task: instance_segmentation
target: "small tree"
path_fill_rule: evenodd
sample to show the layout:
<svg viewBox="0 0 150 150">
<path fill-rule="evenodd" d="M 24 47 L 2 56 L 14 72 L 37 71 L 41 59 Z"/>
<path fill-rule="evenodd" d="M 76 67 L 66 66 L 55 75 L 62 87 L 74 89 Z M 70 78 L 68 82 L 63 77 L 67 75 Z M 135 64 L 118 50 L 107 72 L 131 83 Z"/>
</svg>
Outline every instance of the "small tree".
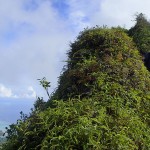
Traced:
<svg viewBox="0 0 150 150">
<path fill-rule="evenodd" d="M 136 17 L 135 21 L 136 21 L 135 25 L 128 31 L 130 32 L 128 32 L 131 37 L 133 37 L 133 39 L 136 44 L 138 48 L 141 53 L 142 54 L 146 54 L 144 53 L 150 52 L 150 23 L 147 19 L 144 14 L 140 13 L 141 14 L 137 14 Z"/>
</svg>

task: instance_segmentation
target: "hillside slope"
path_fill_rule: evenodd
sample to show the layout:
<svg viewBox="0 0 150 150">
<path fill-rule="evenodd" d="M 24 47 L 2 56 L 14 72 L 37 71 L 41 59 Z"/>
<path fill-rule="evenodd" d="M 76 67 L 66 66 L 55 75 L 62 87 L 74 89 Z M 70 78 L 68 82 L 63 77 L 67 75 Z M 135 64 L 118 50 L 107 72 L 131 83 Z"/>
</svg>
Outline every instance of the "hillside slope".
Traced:
<svg viewBox="0 0 150 150">
<path fill-rule="evenodd" d="M 101 28 L 97 28 L 87 29 L 80 33 L 75 42 L 71 44 L 71 48 L 68 54 L 68 63 L 64 71 L 60 76 L 59 81 L 59 85 L 51 100 L 47 103 L 48 108 L 41 111 L 32 112 L 30 116 L 24 119 L 24 117 L 20 120 L 8 130 L 8 141 L 2 148 L 6 150 L 27 150 L 31 149 L 40 150 L 70 150 L 74 149 L 81 150 L 101 150 L 99 149 L 108 150 L 139 150 L 141 149 L 146 150 L 150 149 L 150 97 L 150 74 L 143 64 L 142 59 L 131 38 L 120 28 Z"/>
</svg>

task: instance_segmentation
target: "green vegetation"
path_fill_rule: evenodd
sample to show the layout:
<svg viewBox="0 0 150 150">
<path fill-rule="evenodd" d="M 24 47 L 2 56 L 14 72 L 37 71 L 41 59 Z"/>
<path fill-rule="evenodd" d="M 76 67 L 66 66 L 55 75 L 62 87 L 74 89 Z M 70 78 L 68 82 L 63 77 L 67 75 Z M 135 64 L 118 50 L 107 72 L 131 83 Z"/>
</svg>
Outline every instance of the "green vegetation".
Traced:
<svg viewBox="0 0 150 150">
<path fill-rule="evenodd" d="M 145 16 L 143 16 L 145 15 L 141 13 L 137 15 L 136 18 L 136 22 L 135 26 L 130 29 L 128 33 L 129 33 L 129 35 L 133 37 L 133 39 L 141 53 L 144 54 L 147 52 L 150 52 L 150 22 L 148 22 Z"/>
<path fill-rule="evenodd" d="M 0 136 L 0 147 L 1 149 L 1 145 L 6 142 L 6 138 L 2 136 Z"/>
<path fill-rule="evenodd" d="M 6 142 L 6 137 L 2 136 L 4 135 L 4 133 L 1 129 L 0 131 L 0 148 L 2 148 L 2 144 Z"/>
<path fill-rule="evenodd" d="M 45 78 L 41 79 L 40 83 L 46 91 L 49 98 L 48 102 L 44 102 L 43 98 L 38 98 L 30 115 L 28 117 L 21 112 L 21 117 L 16 124 L 12 124 L 8 130 L 7 128 L 7 142 L 3 146 L 2 150 L 89 150 L 146 150 L 150 149 L 150 91 L 150 76 L 149 72 L 144 65 L 138 44 L 133 42 L 132 38 L 127 35 L 126 30 L 118 28 L 95 27 L 97 28 L 86 29 L 80 33 L 75 42 L 70 45 L 71 48 L 68 53 L 67 65 L 64 69 L 64 72 L 60 75 L 58 89 L 50 96 L 48 90 L 50 83 Z"/>
</svg>

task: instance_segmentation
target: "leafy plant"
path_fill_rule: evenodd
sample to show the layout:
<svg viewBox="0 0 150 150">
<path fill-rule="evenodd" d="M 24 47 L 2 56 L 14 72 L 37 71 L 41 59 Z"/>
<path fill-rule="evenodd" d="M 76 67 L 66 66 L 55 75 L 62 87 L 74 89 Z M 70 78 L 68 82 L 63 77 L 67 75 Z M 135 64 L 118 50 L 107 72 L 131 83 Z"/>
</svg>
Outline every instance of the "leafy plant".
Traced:
<svg viewBox="0 0 150 150">
<path fill-rule="evenodd" d="M 44 88 L 46 92 L 48 97 L 49 97 L 49 100 L 51 98 L 49 93 L 48 89 L 50 86 L 50 82 L 47 81 L 45 77 L 41 78 L 43 79 L 38 79 L 40 83 L 40 86 L 41 84 L 43 88 Z"/>
<path fill-rule="evenodd" d="M 142 54 L 144 54 L 148 52 L 150 52 L 150 23 L 147 19 L 144 14 L 140 13 L 141 14 L 137 14 L 136 17 L 135 21 L 136 21 L 135 25 L 128 31 L 130 32 L 128 32 L 131 37 L 133 37 L 133 39 L 137 46 L 139 50 Z"/>
</svg>

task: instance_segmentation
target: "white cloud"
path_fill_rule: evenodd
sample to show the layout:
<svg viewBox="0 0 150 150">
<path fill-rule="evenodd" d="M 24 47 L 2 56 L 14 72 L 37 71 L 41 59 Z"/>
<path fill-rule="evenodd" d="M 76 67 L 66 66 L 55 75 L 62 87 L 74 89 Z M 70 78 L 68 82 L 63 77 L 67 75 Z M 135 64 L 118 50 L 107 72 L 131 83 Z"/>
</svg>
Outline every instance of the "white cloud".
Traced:
<svg viewBox="0 0 150 150">
<path fill-rule="evenodd" d="M 13 98 L 17 99 L 15 98 L 20 99 L 25 99 L 26 98 L 31 99 L 35 99 L 36 97 L 36 93 L 33 87 L 32 86 L 28 86 L 27 89 L 21 90 L 20 89 L 19 93 L 15 93 L 15 89 L 13 92 L 12 89 L 7 87 L 2 84 L 0 84 L 0 97 L 7 98 L 11 98 L 15 99 Z"/>
<path fill-rule="evenodd" d="M 3 2 L 3 5 L 0 5 L 0 17 L 5 18 L 3 21 L 3 26 L 0 26 L 0 31 L 5 31 L 5 34 L 1 34 L 6 36 L 0 36 L 0 46 L 0 53 L 2 57 L 0 61 L 0 69 L 2 70 L 1 77 L 0 81 L 6 84 L 11 84 L 16 85 L 16 89 L 20 90 L 20 87 L 24 88 L 30 84 L 38 85 L 37 79 L 45 76 L 51 81 L 53 81 L 52 88 L 56 87 L 57 80 L 57 76 L 59 76 L 60 71 L 64 64 L 62 61 L 66 60 L 65 55 L 67 49 L 69 45 L 69 40 L 72 39 L 72 34 L 65 24 L 66 24 L 58 15 L 52 7 L 50 2 L 46 1 L 36 1 L 41 4 L 34 10 L 27 10 L 22 8 L 24 1 L 18 3 L 17 4 L 18 0 L 13 0 L 16 2 L 12 3 L 10 0 L 6 0 L 6 2 Z M 1 13 L 1 6 L 8 9 L 2 9 Z"/>
<path fill-rule="evenodd" d="M 6 87 L 2 84 L 0 84 L 0 97 L 13 97 L 12 90 L 11 89 Z"/>
<path fill-rule="evenodd" d="M 83 1 L 75 0 L 67 0 L 66 2 L 69 7 L 68 14 L 68 21 L 71 29 L 72 27 L 75 32 L 76 30 L 75 34 L 76 34 L 85 28 L 91 26 L 91 16 L 92 18 L 94 13 L 95 15 L 95 11 L 96 13 L 98 8 L 99 10 L 99 6 L 100 2 L 99 0 L 81 0 Z"/>
<path fill-rule="evenodd" d="M 22 97 L 23 98 L 31 98 L 29 99 L 34 98 L 35 100 L 36 96 L 36 93 L 32 86 L 29 86 L 27 89 L 27 93 L 23 94 Z"/>
<path fill-rule="evenodd" d="M 100 5 L 99 6 L 100 9 L 96 12 L 92 13 L 94 14 L 91 18 L 92 25 L 96 25 L 94 24 L 101 25 L 116 26 L 120 25 L 121 26 L 125 26 L 126 28 L 130 28 L 134 23 L 134 18 L 135 13 L 143 13 L 150 17 L 149 7 L 150 5 L 150 1 L 148 0 L 142 0 L 144 1 L 138 0 L 112 0 L 102 0 Z"/>
</svg>

